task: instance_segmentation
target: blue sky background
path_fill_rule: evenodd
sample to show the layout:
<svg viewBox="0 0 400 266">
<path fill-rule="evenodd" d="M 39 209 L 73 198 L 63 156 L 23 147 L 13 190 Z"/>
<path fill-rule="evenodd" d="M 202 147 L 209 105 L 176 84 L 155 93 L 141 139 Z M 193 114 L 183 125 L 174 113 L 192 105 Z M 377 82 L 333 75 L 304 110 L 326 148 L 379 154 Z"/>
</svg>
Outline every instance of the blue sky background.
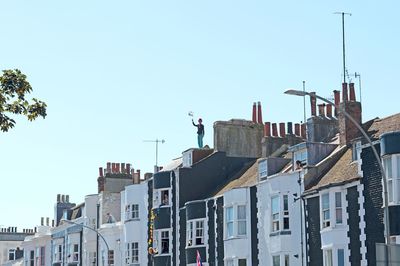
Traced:
<svg viewBox="0 0 400 266">
<path fill-rule="evenodd" d="M 69 194 L 71 201 L 78 203 L 83 201 L 85 195 L 97 192 L 98 167 L 105 166 L 106 162 L 129 162 L 143 173 L 152 171 L 155 160 L 155 145 L 142 140 L 159 138 L 167 141 L 159 147 L 159 161 L 161 165 L 181 155 L 182 151 L 196 146 L 196 130 L 191 124 L 187 111 L 193 111 L 196 118 L 201 116 L 205 124 L 205 143 L 213 147 L 212 126 L 214 121 L 235 118 L 251 119 L 252 102 L 262 101 L 264 121 L 279 122 L 298 122 L 303 119 L 302 98 L 282 95 L 285 89 L 291 87 L 301 88 L 302 80 L 306 80 L 307 90 L 315 91 L 322 96 L 331 97 L 333 89 L 340 89 L 342 77 L 341 17 L 332 13 L 336 11 L 352 12 L 352 17 L 346 17 L 347 66 L 350 73 L 360 72 L 362 76 L 363 121 L 399 112 L 398 102 L 399 94 L 398 88 L 400 34 L 399 2 L 395 1 L 217 1 L 76 1 L 26 1 L 14 0 L 1 2 L 0 29 L 0 69 L 19 68 L 27 75 L 34 89 L 33 96 L 48 102 L 48 118 L 31 123 L 18 117 L 16 127 L 9 132 L 0 134 L 0 211 L 0 225 L 27 228 L 39 224 L 41 216 L 53 217 L 53 207 L 57 194 Z"/>
</svg>

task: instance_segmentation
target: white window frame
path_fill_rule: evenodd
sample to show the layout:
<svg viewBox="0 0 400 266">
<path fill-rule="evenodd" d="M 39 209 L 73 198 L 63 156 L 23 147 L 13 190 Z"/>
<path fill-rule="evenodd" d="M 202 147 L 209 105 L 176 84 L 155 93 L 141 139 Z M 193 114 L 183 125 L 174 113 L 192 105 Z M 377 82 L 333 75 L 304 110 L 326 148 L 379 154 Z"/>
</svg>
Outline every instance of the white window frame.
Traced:
<svg viewBox="0 0 400 266">
<path fill-rule="evenodd" d="M 171 205 L 171 190 L 168 188 L 160 188 L 162 189 L 158 189 L 154 190 L 153 195 L 153 206 L 158 207 L 170 207 Z M 168 197 L 166 203 L 163 200 L 163 196 L 165 192 L 167 193 Z"/>
<path fill-rule="evenodd" d="M 172 240 L 171 229 L 157 229 L 159 230 L 154 230 L 154 235 L 153 250 L 155 247 L 156 253 L 155 251 L 155 256 L 157 256 L 170 255 L 172 247 L 171 248 Z M 168 232 L 168 239 L 169 237 L 168 246 L 168 252 L 164 253 L 162 251 L 162 240 L 163 240 L 162 236 L 164 232 Z"/>
<path fill-rule="evenodd" d="M 125 263 L 126 265 L 130 265 L 135 263 L 138 264 L 139 262 L 140 257 L 139 256 L 139 242 L 129 242 L 126 244 L 125 257 Z M 114 254 L 114 260 L 115 258 L 115 252 Z"/>
<path fill-rule="evenodd" d="M 55 246 L 54 255 L 54 262 L 62 262 L 63 260 L 63 246 L 62 244 L 58 244 Z"/>
<path fill-rule="evenodd" d="M 330 196 L 330 192 L 328 191 L 322 194 L 321 193 L 320 200 L 321 220 L 321 227 L 322 229 L 331 227 L 331 213 L 330 201 L 331 203 Z M 327 208 L 325 207 L 324 206 L 324 198 L 327 199 Z M 325 214 L 325 213 L 329 215 L 328 216 L 326 219 Z"/>
<path fill-rule="evenodd" d="M 272 255 L 271 259 L 272 258 L 271 264 L 272 266 L 276 266 L 276 264 L 274 264 L 276 258 L 278 258 L 279 262 L 278 260 L 278 266 L 282 265 L 281 264 L 281 259 L 280 254 L 275 255 L 277 254 L 273 255 Z"/>
<path fill-rule="evenodd" d="M 334 261 L 333 253 L 334 255 L 334 250 L 331 248 L 327 248 L 329 249 L 324 249 L 323 252 L 323 266 L 333 266 L 334 264 L 333 259 Z"/>
<path fill-rule="evenodd" d="M 296 161 L 300 161 L 301 162 L 303 166 L 308 164 L 307 163 L 308 159 L 307 148 L 303 148 L 303 149 L 293 152 L 293 165 L 296 165 Z"/>
<path fill-rule="evenodd" d="M 393 154 L 389 155 L 385 155 L 382 159 L 382 161 L 384 168 L 386 176 L 387 186 L 388 193 L 389 205 L 399 205 L 400 203 L 400 154 Z"/>
<path fill-rule="evenodd" d="M 246 203 L 233 203 L 235 204 L 231 204 L 224 206 L 224 221 L 225 239 L 247 237 L 248 226 L 247 222 L 248 216 L 248 207 Z M 245 232 L 239 232 L 239 224 L 243 224 L 244 223 L 245 225 Z M 244 212 L 245 216 L 239 218 L 239 208 L 244 208 Z M 232 210 L 232 215 L 231 220 L 228 220 L 228 210 Z M 232 227 L 232 233 L 230 236 L 229 232 L 228 228 L 229 228 Z"/>
<path fill-rule="evenodd" d="M 107 258 L 108 264 L 110 266 L 114 266 L 115 264 L 115 254 L 114 250 L 108 250 L 108 254 Z"/>
<path fill-rule="evenodd" d="M 270 200 L 271 204 L 271 212 L 270 216 L 271 222 L 271 233 L 274 233 L 282 231 L 290 231 L 290 203 L 289 205 L 290 198 L 289 194 L 276 194 L 272 196 Z M 277 200 L 277 205 L 276 209 L 273 208 L 274 202 L 274 200 Z M 285 222 L 287 219 L 287 228 L 285 228 Z"/>
<path fill-rule="evenodd" d="M 8 259 L 11 260 L 15 260 L 16 256 L 16 249 L 12 248 L 13 249 L 9 249 L 8 252 Z M 12 258 L 10 257 L 11 255 L 12 257 Z"/>
<path fill-rule="evenodd" d="M 206 229 L 205 227 L 206 223 L 206 221 L 203 217 L 202 219 L 195 219 L 187 221 L 187 225 L 186 230 L 187 228 L 186 235 L 186 247 L 204 246 L 205 244 L 205 235 L 204 233 Z M 197 244 L 197 239 L 201 239 L 201 244 Z"/>
<path fill-rule="evenodd" d="M 335 206 L 335 222 L 338 226 L 338 224 L 343 224 L 343 193 L 340 191 L 336 191 L 334 192 Z M 339 212 L 340 214 L 340 220 L 338 219 L 339 217 Z M 339 197 L 339 203 L 337 200 Z"/>
<path fill-rule="evenodd" d="M 72 259 L 70 259 L 74 262 L 79 262 L 79 252 L 80 254 L 79 250 L 80 246 L 81 245 L 75 243 L 71 244 L 71 251 Z M 75 247 L 77 247 L 77 251 L 75 251 Z"/>
<path fill-rule="evenodd" d="M 337 245 L 333 246 L 334 245 L 328 245 L 330 246 L 323 247 L 322 252 L 323 250 L 323 266 L 335 266 L 339 265 L 339 251 L 342 250 L 343 252 L 343 265 L 345 266 L 349 265 L 349 263 L 346 259 L 348 256 L 347 252 L 348 252 L 346 247 L 341 245 Z"/>
</svg>

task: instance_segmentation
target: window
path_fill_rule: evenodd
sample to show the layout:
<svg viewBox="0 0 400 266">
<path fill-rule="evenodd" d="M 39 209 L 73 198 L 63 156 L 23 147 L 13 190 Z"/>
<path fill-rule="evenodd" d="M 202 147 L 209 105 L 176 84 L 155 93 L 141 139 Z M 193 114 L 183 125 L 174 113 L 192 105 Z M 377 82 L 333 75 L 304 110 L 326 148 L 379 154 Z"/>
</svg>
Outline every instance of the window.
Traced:
<svg viewBox="0 0 400 266">
<path fill-rule="evenodd" d="M 283 227 L 284 230 L 288 230 L 289 228 L 289 216 L 288 199 L 288 195 L 283 195 Z"/>
<path fill-rule="evenodd" d="M 392 165 L 392 156 L 389 156 L 383 159 L 384 169 L 386 174 L 388 198 L 390 204 L 391 203 L 393 202 L 393 184 Z"/>
<path fill-rule="evenodd" d="M 186 235 L 187 241 L 187 246 L 192 246 L 193 242 L 193 223 L 194 222 L 191 221 L 187 222 L 187 231 Z"/>
<path fill-rule="evenodd" d="M 154 190 L 153 199 L 153 205 L 156 206 L 169 206 L 170 204 L 170 196 L 169 189 L 163 189 L 161 190 Z"/>
<path fill-rule="evenodd" d="M 341 224 L 343 223 L 342 210 L 342 193 L 340 192 L 335 192 L 335 208 L 336 224 Z"/>
<path fill-rule="evenodd" d="M 321 198 L 322 212 L 322 228 L 325 228 L 330 226 L 330 217 L 329 200 L 329 193 L 324 193 Z"/>
<path fill-rule="evenodd" d="M 239 259 L 238 262 L 238 266 L 246 266 L 247 264 L 247 260 L 245 259 Z"/>
<path fill-rule="evenodd" d="M 233 237 L 234 233 L 234 229 L 233 212 L 233 207 L 227 207 L 226 210 L 226 237 Z"/>
<path fill-rule="evenodd" d="M 284 257 L 284 264 L 285 262 L 284 266 L 289 266 L 290 265 L 289 262 L 290 258 L 288 254 L 287 253 Z"/>
<path fill-rule="evenodd" d="M 108 253 L 108 265 L 113 266 L 114 264 L 114 250 L 109 250 Z"/>
<path fill-rule="evenodd" d="M 238 236 L 246 236 L 247 232 L 247 221 L 246 205 L 235 205 L 233 206 L 225 207 L 225 213 L 226 233 L 226 237 L 228 238 Z"/>
<path fill-rule="evenodd" d="M 339 249 L 337 250 L 338 266 L 344 266 L 344 249 Z"/>
<path fill-rule="evenodd" d="M 203 245 L 204 243 L 204 222 L 202 221 L 197 221 L 195 222 L 196 226 L 195 228 L 196 232 L 195 244 L 198 245 Z"/>
<path fill-rule="evenodd" d="M 234 266 L 234 260 L 232 259 L 227 259 L 226 262 L 226 266 Z"/>
<path fill-rule="evenodd" d="M 328 250 L 324 250 L 324 266 L 333 266 L 332 250 L 330 249 L 326 249 Z"/>
<path fill-rule="evenodd" d="M 16 259 L 16 250 L 14 249 L 9 249 L 8 254 L 8 260 L 9 260 L 11 261 Z"/>
<path fill-rule="evenodd" d="M 34 266 L 35 261 L 34 260 L 34 250 L 31 250 L 30 253 L 30 257 L 29 262 L 30 266 Z"/>
<path fill-rule="evenodd" d="M 73 247 L 72 257 L 74 262 L 80 261 L 79 260 L 79 246 L 78 244 L 74 244 Z"/>
<path fill-rule="evenodd" d="M 133 263 L 138 263 L 139 261 L 139 246 L 138 242 L 133 242 L 131 243 L 127 243 L 127 248 L 125 254 L 125 261 L 127 265 L 129 265 Z M 114 252 L 112 252 L 112 261 L 114 261 Z M 110 252 L 108 258 L 110 262 Z"/>
<path fill-rule="evenodd" d="M 271 204 L 272 228 L 272 232 L 280 231 L 279 230 L 279 217 L 280 211 L 279 196 L 276 196 L 271 198 Z"/>
<path fill-rule="evenodd" d="M 89 252 L 89 261 L 90 265 L 96 265 L 97 259 L 97 253 L 95 252 Z"/>
<path fill-rule="evenodd" d="M 241 206 L 237 206 L 237 221 L 238 227 L 237 225 L 238 231 L 238 235 L 246 235 L 246 206 L 244 205 L 239 205 Z"/>
<path fill-rule="evenodd" d="M 40 248 L 40 260 L 39 265 L 41 266 L 45 266 L 45 247 L 43 246 L 41 247 Z"/>
<path fill-rule="evenodd" d="M 54 257 L 54 261 L 57 262 L 62 262 L 63 256 L 63 246 L 61 245 L 57 245 L 54 252 L 55 252 Z"/>
<path fill-rule="evenodd" d="M 267 177 L 268 175 L 268 173 L 267 160 L 263 160 L 265 161 L 260 161 L 258 165 L 258 174 L 260 179 L 263 178 Z"/>
<path fill-rule="evenodd" d="M 274 256 L 272 258 L 272 265 L 275 266 L 280 266 L 280 256 L 278 255 Z"/>
<path fill-rule="evenodd" d="M 294 166 L 296 161 L 300 161 L 303 166 L 307 164 L 307 149 L 304 149 L 294 152 L 293 163 Z"/>
<path fill-rule="evenodd" d="M 134 204 L 130 205 L 126 205 L 125 210 L 125 220 L 135 219 L 139 219 L 139 205 L 137 204 Z"/>
<path fill-rule="evenodd" d="M 169 250 L 169 231 L 161 231 L 161 254 L 165 254 L 170 253 Z"/>
</svg>

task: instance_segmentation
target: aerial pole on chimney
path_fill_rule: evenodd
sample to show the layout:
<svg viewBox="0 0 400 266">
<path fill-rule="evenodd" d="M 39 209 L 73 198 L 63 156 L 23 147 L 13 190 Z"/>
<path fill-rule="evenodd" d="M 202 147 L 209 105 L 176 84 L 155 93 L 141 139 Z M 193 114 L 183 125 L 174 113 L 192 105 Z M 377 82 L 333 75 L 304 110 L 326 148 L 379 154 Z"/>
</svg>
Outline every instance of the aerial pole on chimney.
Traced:
<svg viewBox="0 0 400 266">
<path fill-rule="evenodd" d="M 156 168 L 158 172 L 158 144 L 161 143 L 161 144 L 165 143 L 165 140 L 164 139 L 160 140 L 158 138 L 154 140 L 145 140 L 142 142 L 150 142 L 155 143 L 155 170 Z"/>
<path fill-rule="evenodd" d="M 342 36 L 343 56 L 343 83 L 346 83 L 346 71 L 345 54 L 345 18 L 344 20 L 345 15 L 349 15 L 349 16 L 353 15 L 351 13 L 341 12 L 336 12 L 333 14 L 340 14 L 342 17 Z"/>
</svg>

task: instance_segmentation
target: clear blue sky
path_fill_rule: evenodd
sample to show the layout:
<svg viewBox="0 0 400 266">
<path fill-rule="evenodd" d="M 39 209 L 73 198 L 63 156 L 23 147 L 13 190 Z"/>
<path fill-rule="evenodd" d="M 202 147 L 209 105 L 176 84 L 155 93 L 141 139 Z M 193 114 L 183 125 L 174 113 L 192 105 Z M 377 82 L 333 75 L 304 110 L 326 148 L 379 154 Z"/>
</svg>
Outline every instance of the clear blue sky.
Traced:
<svg viewBox="0 0 400 266">
<path fill-rule="evenodd" d="M 362 76 L 363 120 L 390 115 L 399 112 L 398 102 L 399 46 L 400 4 L 396 1 L 342 1 L 294 1 L 186 1 L 77 1 L 26 1 L 14 0 L 1 2 L 0 29 L 0 69 L 19 68 L 27 75 L 34 89 L 33 95 L 48 103 L 48 117 L 31 123 L 18 118 L 16 127 L 9 132 L 0 134 L 1 191 L 0 196 L 0 225 L 27 228 L 39 224 L 41 215 L 52 217 L 56 194 L 69 194 L 72 202 L 81 203 L 85 195 L 97 192 L 98 167 L 105 166 L 106 162 L 129 162 L 144 172 L 152 171 L 155 160 L 154 144 L 142 142 L 148 139 L 165 139 L 159 150 L 159 161 L 161 165 L 181 155 L 182 151 L 196 146 L 196 133 L 187 114 L 192 110 L 196 118 L 201 116 L 206 126 L 205 144 L 213 145 L 212 126 L 214 121 L 235 118 L 251 119 L 252 102 L 262 101 L 264 121 L 277 122 L 299 122 L 302 118 L 302 98 L 282 95 L 285 89 L 291 87 L 301 88 L 302 80 L 307 80 L 307 89 L 317 91 L 321 96 L 331 97 L 333 89 L 340 89 L 342 76 L 341 37 L 341 17 L 333 14 L 336 10 L 350 12 L 354 15 L 346 18 L 347 58 L 349 73 L 360 72 Z"/>
</svg>

